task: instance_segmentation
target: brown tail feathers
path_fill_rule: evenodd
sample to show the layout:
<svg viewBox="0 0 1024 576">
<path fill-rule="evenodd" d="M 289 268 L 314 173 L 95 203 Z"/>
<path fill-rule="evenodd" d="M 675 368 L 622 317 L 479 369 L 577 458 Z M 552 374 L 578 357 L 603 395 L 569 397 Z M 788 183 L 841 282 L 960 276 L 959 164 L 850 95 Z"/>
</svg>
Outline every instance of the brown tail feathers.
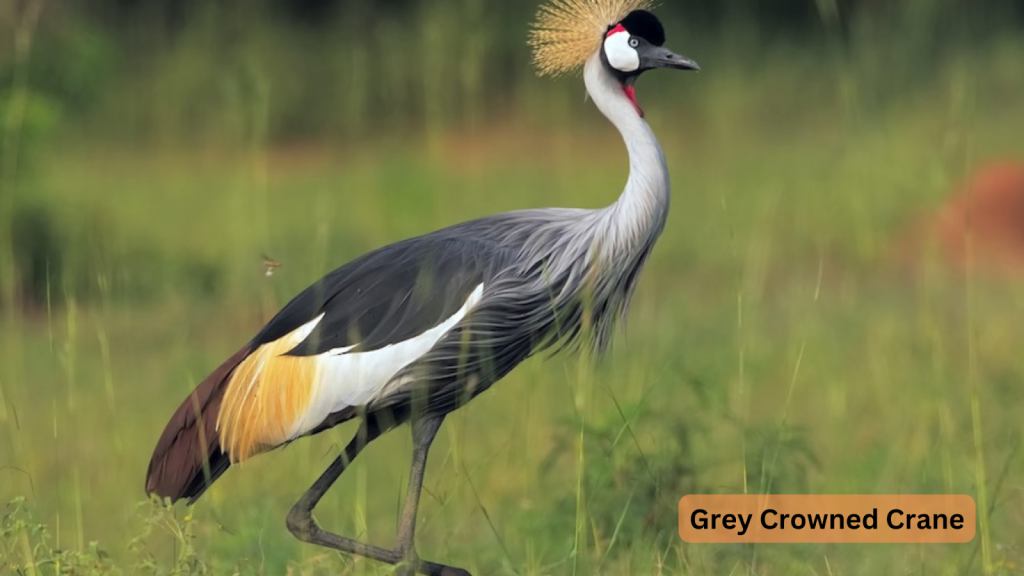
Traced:
<svg viewBox="0 0 1024 576">
<path fill-rule="evenodd" d="M 204 380 L 185 400 L 170 419 L 157 444 L 148 468 L 146 483 L 146 493 L 169 498 L 173 501 L 188 497 L 190 504 L 198 499 L 213 482 L 230 467 L 229 456 L 222 451 L 216 427 L 217 418 L 225 388 L 233 371 L 252 351 L 248 345 L 232 356 Z"/>
</svg>

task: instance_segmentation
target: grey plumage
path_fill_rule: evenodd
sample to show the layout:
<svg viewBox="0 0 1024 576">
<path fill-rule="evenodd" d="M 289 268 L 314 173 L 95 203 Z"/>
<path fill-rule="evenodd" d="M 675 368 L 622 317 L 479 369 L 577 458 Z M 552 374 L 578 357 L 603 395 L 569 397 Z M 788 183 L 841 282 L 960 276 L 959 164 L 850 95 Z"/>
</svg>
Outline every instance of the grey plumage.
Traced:
<svg viewBox="0 0 1024 576">
<path fill-rule="evenodd" d="M 531 355 L 554 346 L 556 350 L 573 349 L 585 342 L 600 354 L 607 348 L 618 320 L 623 317 L 643 266 L 665 223 L 669 204 L 669 181 L 663 153 L 648 124 L 637 113 L 614 76 L 607 73 L 598 53 L 583 68 L 587 90 L 595 103 L 620 131 L 629 151 L 630 176 L 617 201 L 601 209 L 555 208 L 520 210 L 473 220 L 377 249 L 333 271 L 290 301 L 244 348 L 250 352 L 275 341 L 322 315 L 312 332 L 287 354 L 310 357 L 341 349 L 350 354 L 378 350 L 416 336 L 438 325 L 461 307 L 478 284 L 484 288 L 479 302 L 423 355 L 403 367 L 366 403 L 337 410 L 306 433 L 314 434 L 360 414 L 385 430 L 413 417 L 412 404 L 426 413 L 445 414 L 481 393 Z M 226 456 L 216 437 L 206 436 L 212 465 L 219 473 L 227 469 Z M 182 496 L 197 497 L 210 482 L 192 479 Z M 201 459 L 188 464 L 196 472 L 204 468 Z M 161 465 L 157 454 L 151 467 Z"/>
</svg>

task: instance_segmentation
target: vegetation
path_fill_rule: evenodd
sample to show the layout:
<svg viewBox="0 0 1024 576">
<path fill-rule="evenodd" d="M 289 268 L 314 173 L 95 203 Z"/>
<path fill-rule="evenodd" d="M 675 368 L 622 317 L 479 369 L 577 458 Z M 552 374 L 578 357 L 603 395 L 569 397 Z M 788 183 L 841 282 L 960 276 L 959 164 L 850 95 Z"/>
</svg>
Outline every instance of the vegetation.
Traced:
<svg viewBox="0 0 1024 576">
<path fill-rule="evenodd" d="M 953 270 L 933 254 L 919 226 L 974 169 L 991 158 L 1024 157 L 1024 49 L 1012 4 L 939 1 L 833 3 L 823 0 L 794 15 L 729 1 L 730 9 L 685 19 L 688 3 L 666 7 L 670 45 L 702 63 L 702 74 L 645 76 L 637 92 L 668 156 L 674 183 L 673 212 L 639 289 L 627 329 L 608 358 L 533 359 L 446 422 L 430 459 L 419 531 L 420 552 L 483 574 L 1015 574 L 1024 572 L 1021 435 L 1024 362 L 1018 350 L 1024 301 L 1017 282 Z M 465 0 L 373 3 L 346 2 L 312 23 L 279 13 L 276 4 L 181 3 L 183 16 L 122 2 L 91 2 L 95 12 L 47 2 L 33 23 L 29 0 L 0 13 L 0 411 L 0 542 L 0 574 L 388 574 L 388 568 L 300 544 L 284 529 L 284 514 L 353 433 L 348 425 L 249 462 L 227 474 L 194 508 L 146 502 L 142 487 L 148 457 L 167 417 L 195 384 L 253 333 L 287 299 L 329 269 L 373 247 L 480 215 L 537 205 L 598 206 L 614 200 L 627 169 L 619 137 L 583 99 L 579 79 L 540 80 L 531 76 L 523 37 L 533 7 Z M 967 545 L 725 546 L 684 544 L 676 534 L 678 499 L 687 493 L 966 493 L 979 503 L 978 536 Z M 394 534 L 408 466 L 409 435 L 403 428 L 374 443 L 324 499 L 317 516 L 328 529 L 388 546 Z M 283 263 L 268 275 L 264 257 Z"/>
</svg>

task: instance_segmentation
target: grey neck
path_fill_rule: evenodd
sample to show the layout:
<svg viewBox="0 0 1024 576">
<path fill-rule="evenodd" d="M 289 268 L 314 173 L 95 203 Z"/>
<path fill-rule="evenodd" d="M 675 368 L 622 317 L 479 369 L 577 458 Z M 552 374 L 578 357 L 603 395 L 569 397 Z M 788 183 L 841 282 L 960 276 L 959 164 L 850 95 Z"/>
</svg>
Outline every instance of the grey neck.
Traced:
<svg viewBox="0 0 1024 576">
<path fill-rule="evenodd" d="M 665 158 L 661 147 L 649 125 L 640 115 L 624 92 L 621 83 L 605 67 L 598 52 L 587 61 L 584 70 L 584 78 L 587 91 L 598 108 L 619 131 L 627 147 L 630 165 L 629 177 L 625 187 L 617 201 L 603 211 L 603 216 L 608 219 L 609 232 L 613 240 L 610 244 L 635 250 L 638 242 L 647 243 L 656 238 L 663 228 L 669 205 L 670 183 Z"/>
</svg>

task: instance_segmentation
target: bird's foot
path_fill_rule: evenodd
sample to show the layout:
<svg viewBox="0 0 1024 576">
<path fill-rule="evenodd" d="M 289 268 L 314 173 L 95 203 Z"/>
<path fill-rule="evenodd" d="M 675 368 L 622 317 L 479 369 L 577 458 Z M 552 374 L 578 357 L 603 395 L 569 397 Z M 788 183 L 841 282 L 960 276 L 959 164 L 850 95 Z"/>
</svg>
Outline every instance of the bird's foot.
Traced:
<svg viewBox="0 0 1024 576">
<path fill-rule="evenodd" d="M 425 561 L 420 561 L 416 556 L 407 558 L 396 565 L 395 576 L 413 576 L 418 573 L 428 576 L 472 576 L 471 573 L 464 569 Z"/>
</svg>

